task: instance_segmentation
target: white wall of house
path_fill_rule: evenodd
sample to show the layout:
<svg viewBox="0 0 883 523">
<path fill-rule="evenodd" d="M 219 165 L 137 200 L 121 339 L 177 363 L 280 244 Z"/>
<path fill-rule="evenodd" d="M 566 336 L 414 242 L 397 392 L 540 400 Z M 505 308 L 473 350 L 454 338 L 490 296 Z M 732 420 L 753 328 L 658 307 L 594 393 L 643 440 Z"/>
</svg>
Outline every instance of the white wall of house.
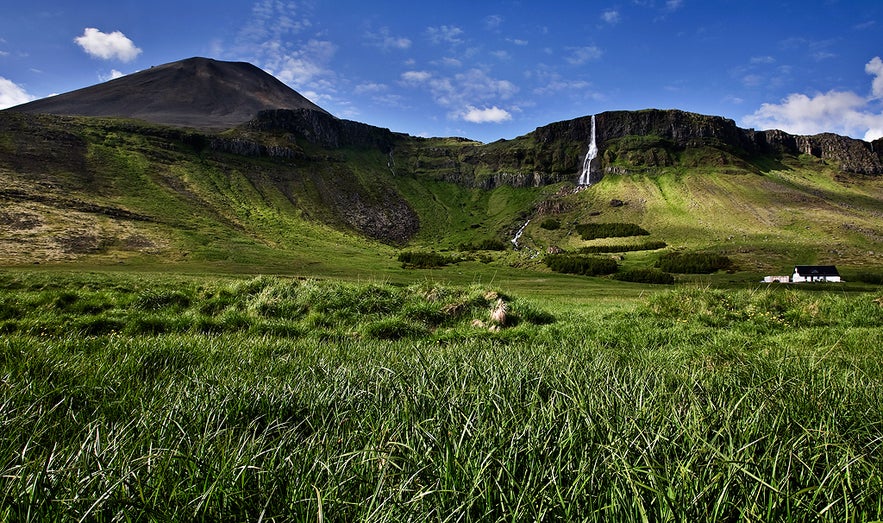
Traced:
<svg viewBox="0 0 883 523">
<path fill-rule="evenodd" d="M 791 281 L 794 283 L 811 282 L 841 282 L 840 276 L 821 276 L 823 275 L 815 276 L 803 277 L 799 275 L 796 269 L 794 273 L 791 277 Z"/>
</svg>

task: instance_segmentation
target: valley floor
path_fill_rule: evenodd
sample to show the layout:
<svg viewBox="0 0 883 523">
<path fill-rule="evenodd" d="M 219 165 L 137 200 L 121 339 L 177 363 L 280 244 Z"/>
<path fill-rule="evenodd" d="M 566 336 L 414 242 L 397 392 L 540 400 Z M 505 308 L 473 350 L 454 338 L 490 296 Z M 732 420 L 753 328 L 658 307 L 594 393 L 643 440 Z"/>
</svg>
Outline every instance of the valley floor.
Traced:
<svg viewBox="0 0 883 523">
<path fill-rule="evenodd" d="M 578 303 L 555 300 L 563 284 L 542 300 L 512 294 L 492 281 L 469 284 L 322 281 L 292 278 L 4 271 L 0 277 L 0 519 L 9 520 L 514 521 L 721 521 L 869 521 L 883 518 L 883 368 L 883 294 L 788 287 L 727 290 L 693 286 Z M 502 306 L 508 318 L 495 323 L 490 314 Z"/>
</svg>

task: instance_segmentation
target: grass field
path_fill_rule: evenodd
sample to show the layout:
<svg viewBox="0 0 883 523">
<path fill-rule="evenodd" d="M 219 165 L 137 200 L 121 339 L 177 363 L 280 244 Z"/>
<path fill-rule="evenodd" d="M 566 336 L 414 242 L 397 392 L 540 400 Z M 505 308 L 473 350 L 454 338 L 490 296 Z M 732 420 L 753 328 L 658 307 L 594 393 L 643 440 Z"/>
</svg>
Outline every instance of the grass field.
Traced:
<svg viewBox="0 0 883 523">
<path fill-rule="evenodd" d="M 573 292 L 574 277 L 551 276 L 544 293 L 518 295 L 497 282 L 450 284 L 431 281 L 349 281 L 270 277 L 4 271 L 0 283 L 0 520 L 459 521 L 871 521 L 883 518 L 883 294 L 786 287 L 719 289 L 686 285 L 649 294 L 636 285 L 585 278 L 584 293 Z M 508 321 L 498 328 L 490 319 L 499 299 L 508 305 Z"/>
<path fill-rule="evenodd" d="M 457 139 L 403 140 L 390 152 L 361 147 L 324 148 L 280 135 L 224 135 L 232 149 L 206 147 L 206 137 L 126 121 L 4 114 L 0 127 L 0 521 L 707 521 L 870 521 L 883 519 L 883 294 L 880 286 L 857 281 L 881 281 L 883 186 L 880 178 L 842 174 L 837 167 L 808 156 L 758 157 L 753 163 L 709 161 L 710 148 L 687 149 L 676 163 L 647 167 L 639 149 L 621 148 L 607 176 L 590 188 L 575 188 L 565 172 L 584 144 L 562 142 L 547 150 L 527 137 L 480 146 Z M 620 276 L 644 274 L 661 260 L 727 256 L 726 272 L 676 275 L 674 287 L 553 273 L 543 261 L 549 250 L 615 260 Z M 837 264 L 847 284 L 759 287 L 760 275 L 789 273 L 795 264 Z M 401 266 L 402 251 L 459 260 L 444 267 L 414 270 Z M 231 152 L 252 138 L 292 152 L 279 158 Z M 585 238 L 578 231 L 607 228 L 620 223 L 649 235 Z M 549 184 L 529 182 L 541 148 L 550 155 Z M 484 242 L 507 245 L 506 251 L 463 248 Z M 508 243 L 523 226 L 518 250 Z"/>
</svg>

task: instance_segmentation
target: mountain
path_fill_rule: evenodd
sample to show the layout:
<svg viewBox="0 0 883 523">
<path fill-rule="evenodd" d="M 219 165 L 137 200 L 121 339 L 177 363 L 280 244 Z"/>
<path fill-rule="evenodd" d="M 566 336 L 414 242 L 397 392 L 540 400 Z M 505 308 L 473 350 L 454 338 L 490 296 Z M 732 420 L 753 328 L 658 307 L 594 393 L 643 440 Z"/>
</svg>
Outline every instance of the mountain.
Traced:
<svg viewBox="0 0 883 523">
<path fill-rule="evenodd" d="M 197 57 L 157 66 L 97 85 L 23 104 L 10 109 L 17 112 L 106 117 L 126 117 L 164 125 L 189 127 L 206 130 L 230 128 L 250 120 L 258 111 L 268 109 L 307 109 L 324 113 L 325 111 L 271 75 L 249 63 L 220 61 Z"/>
<path fill-rule="evenodd" d="M 484 144 L 464 138 L 420 138 L 332 116 L 304 99 L 250 65 L 191 58 L 66 95 L 68 107 L 38 108 L 37 102 L 0 112 L 0 264 L 89 260 L 93 263 L 169 263 L 327 274 L 351 274 L 355 267 L 392 271 L 397 248 L 444 249 L 509 242 L 519 229 L 522 250 L 481 258 L 496 267 L 542 268 L 538 252 L 640 242 L 641 238 L 582 241 L 578 225 L 591 222 L 637 223 L 670 250 L 711 251 L 732 256 L 740 270 L 781 271 L 796 263 L 859 267 L 880 265 L 883 243 L 883 140 L 870 143 L 831 134 L 807 136 L 739 128 L 732 120 L 674 110 L 611 111 L 546 125 L 515 139 Z M 593 186 L 575 186 L 592 136 L 594 118 L 598 155 L 592 163 Z M 630 252 L 624 263 L 638 268 L 654 263 L 658 251 Z M 102 115 L 124 117 L 67 116 L 75 106 L 104 108 Z M 151 100 L 165 108 L 139 114 Z M 210 94 L 188 104 L 195 91 Z M 153 84 L 144 76 L 159 68 Z M 550 220 L 560 227 L 543 227 Z"/>
</svg>

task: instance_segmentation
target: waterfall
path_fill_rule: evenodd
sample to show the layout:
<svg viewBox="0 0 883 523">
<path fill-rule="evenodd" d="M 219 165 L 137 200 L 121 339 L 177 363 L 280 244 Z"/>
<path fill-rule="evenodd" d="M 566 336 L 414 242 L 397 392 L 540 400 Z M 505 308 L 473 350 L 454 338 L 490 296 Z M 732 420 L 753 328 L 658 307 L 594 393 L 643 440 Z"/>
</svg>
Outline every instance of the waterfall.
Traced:
<svg viewBox="0 0 883 523">
<path fill-rule="evenodd" d="M 518 241 L 531 220 L 529 218 L 518 230 L 515 235 L 511 242 L 516 250 L 517 250 L 519 246 Z"/>
<path fill-rule="evenodd" d="M 583 186 L 591 185 L 591 161 L 596 158 L 598 151 L 596 143 L 595 122 L 595 115 L 592 115 L 591 120 L 591 140 L 588 151 L 584 160 L 581 173 L 578 181 L 578 185 Z"/>
</svg>

